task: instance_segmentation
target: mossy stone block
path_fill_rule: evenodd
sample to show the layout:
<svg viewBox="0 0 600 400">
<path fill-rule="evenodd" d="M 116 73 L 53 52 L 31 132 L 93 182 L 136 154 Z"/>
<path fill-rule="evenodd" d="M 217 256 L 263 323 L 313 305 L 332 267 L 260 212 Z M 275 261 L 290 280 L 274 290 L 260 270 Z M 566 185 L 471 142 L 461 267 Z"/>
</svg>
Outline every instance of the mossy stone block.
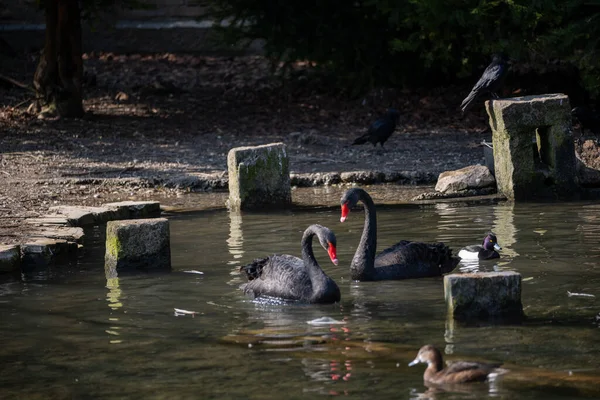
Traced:
<svg viewBox="0 0 600 400">
<path fill-rule="evenodd" d="M 575 152 L 571 131 L 571 114 L 568 96 L 561 94 L 548 94 L 546 95 L 519 97 L 486 101 L 486 107 L 492 132 L 495 175 L 499 191 L 511 200 L 557 199 L 576 199 L 579 193 L 577 181 Z"/>
<path fill-rule="evenodd" d="M 283 142 L 253 147 L 241 147 L 231 149 L 228 154 L 229 191 L 228 206 L 232 209 L 239 209 L 246 210 L 270 207 L 285 207 L 291 204 L 291 190 L 289 168 L 289 160 Z"/>
<path fill-rule="evenodd" d="M 170 270 L 171 266 L 170 245 L 170 233 L 168 220 L 164 218 L 154 218 L 150 219 L 145 219 L 110 221 L 107 223 L 106 234 L 105 271 L 108 277 L 114 277 L 117 273 L 141 270 Z"/>
<path fill-rule="evenodd" d="M 463 274 L 451 274 L 444 276 L 444 291 L 448 312 L 454 319 L 465 319 L 508 318 L 520 318 L 523 314 L 521 298 L 521 274 L 511 271 L 498 272 Z"/>
</svg>

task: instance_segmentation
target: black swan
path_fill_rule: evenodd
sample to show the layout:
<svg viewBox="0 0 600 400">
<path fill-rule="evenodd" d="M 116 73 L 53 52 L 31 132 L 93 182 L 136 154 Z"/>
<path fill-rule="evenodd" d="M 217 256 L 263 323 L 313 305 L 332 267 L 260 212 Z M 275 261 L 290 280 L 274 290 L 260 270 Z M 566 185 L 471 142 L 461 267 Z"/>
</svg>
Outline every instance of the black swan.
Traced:
<svg viewBox="0 0 600 400">
<path fill-rule="evenodd" d="M 481 245 L 471 245 L 465 247 L 459 251 L 458 256 L 463 260 L 482 260 L 499 258 L 500 256 L 497 251 L 502 250 L 498 243 L 497 239 L 494 233 L 488 232 Z"/>
<path fill-rule="evenodd" d="M 411 366 L 421 363 L 429 364 L 424 373 L 424 381 L 427 382 L 440 385 L 474 382 L 481 382 L 488 379 L 492 380 L 498 376 L 509 371 L 498 367 L 502 364 L 488 364 L 476 362 L 462 361 L 455 361 L 445 368 L 443 362 L 441 352 L 432 345 L 425 345 L 420 349 L 416 358 L 407 365 Z"/>
<path fill-rule="evenodd" d="M 428 243 L 414 242 L 403 240 L 383 251 L 379 255 L 375 256 L 377 241 L 376 210 L 373 200 L 367 192 L 359 188 L 353 188 L 345 192 L 341 199 L 341 222 L 345 221 L 350 210 L 359 201 L 363 201 L 365 213 L 365 222 L 359 245 L 355 253 L 350 267 L 352 279 L 368 281 L 381 280 L 393 280 L 439 276 L 453 270 L 461 259 L 453 256 L 450 248 L 442 243 Z"/>
<path fill-rule="evenodd" d="M 317 236 L 322 247 L 327 251 L 332 262 L 337 265 L 338 261 L 336 255 L 336 238 L 333 232 L 329 229 L 320 225 L 312 224 L 304 232 L 301 243 L 302 247 L 302 259 L 291 255 L 274 255 L 254 260 L 253 262 L 240 268 L 247 276 L 249 282 L 242 286 L 243 292 L 257 298 L 262 295 L 311 303 L 332 303 L 340 301 L 340 291 L 337 285 L 321 268 L 315 259 L 312 247 L 313 236 Z"/>
</svg>

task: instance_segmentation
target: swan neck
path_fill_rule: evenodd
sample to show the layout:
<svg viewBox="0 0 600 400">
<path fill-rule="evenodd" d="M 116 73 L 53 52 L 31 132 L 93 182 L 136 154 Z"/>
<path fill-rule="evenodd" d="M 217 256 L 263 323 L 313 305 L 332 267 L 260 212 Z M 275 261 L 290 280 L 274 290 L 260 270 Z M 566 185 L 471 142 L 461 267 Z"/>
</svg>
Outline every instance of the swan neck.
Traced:
<svg viewBox="0 0 600 400">
<path fill-rule="evenodd" d="M 313 237 L 320 232 L 313 229 L 307 229 L 304 234 L 302 240 L 302 257 L 313 287 L 313 294 L 318 292 L 325 283 L 325 275 L 318 263 L 314 255 L 313 248 Z"/>
<path fill-rule="evenodd" d="M 374 264 L 377 242 L 377 226 L 375 206 L 373 201 L 369 195 L 365 192 L 361 192 L 359 199 L 364 204 L 365 221 L 360 241 L 351 266 L 353 279 L 363 279 L 366 275 L 373 274 L 375 269 Z"/>
</svg>

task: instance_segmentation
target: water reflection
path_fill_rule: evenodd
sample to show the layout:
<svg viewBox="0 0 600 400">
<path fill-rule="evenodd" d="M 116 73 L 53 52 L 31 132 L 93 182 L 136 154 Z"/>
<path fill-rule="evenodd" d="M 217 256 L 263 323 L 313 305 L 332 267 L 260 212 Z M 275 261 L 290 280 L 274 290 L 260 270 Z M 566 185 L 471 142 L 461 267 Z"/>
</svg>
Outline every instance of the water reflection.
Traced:
<svg viewBox="0 0 600 400">
<path fill-rule="evenodd" d="M 515 250 L 513 245 L 517 242 L 517 229 L 514 222 L 515 214 L 514 210 L 515 206 L 515 202 L 504 202 L 495 206 L 493 211 L 494 219 L 492 231 L 496 234 L 499 243 L 502 248 L 500 260 L 497 263 L 500 268 L 506 265 L 510 264 L 511 260 L 520 255 Z"/>
<path fill-rule="evenodd" d="M 122 290 L 121 290 L 118 277 L 111 278 L 107 278 L 106 287 L 108 290 L 107 296 L 107 300 L 109 308 L 113 311 L 117 311 L 123 307 L 121 300 Z M 120 328 L 119 326 L 111 326 L 104 332 L 110 335 L 116 337 L 120 336 L 119 332 Z M 122 343 L 121 339 L 114 338 L 114 339 L 109 340 L 109 344 L 117 344 Z M 112 316 L 107 319 L 112 323 L 117 323 L 120 319 Z"/>
<path fill-rule="evenodd" d="M 229 252 L 232 257 L 233 258 L 226 263 L 229 265 L 239 266 L 240 260 L 243 256 L 244 252 L 243 247 L 244 237 L 243 239 L 242 220 L 242 215 L 240 211 L 229 211 L 230 229 L 229 237 L 227 240 L 227 244 Z M 236 272 L 237 274 L 237 267 Z"/>
</svg>

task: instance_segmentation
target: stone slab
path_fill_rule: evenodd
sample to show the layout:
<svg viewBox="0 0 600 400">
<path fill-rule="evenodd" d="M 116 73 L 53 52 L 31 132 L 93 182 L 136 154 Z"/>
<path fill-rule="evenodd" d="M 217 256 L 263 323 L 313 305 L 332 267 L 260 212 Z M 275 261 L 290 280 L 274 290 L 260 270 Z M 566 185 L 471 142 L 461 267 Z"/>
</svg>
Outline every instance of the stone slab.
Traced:
<svg viewBox="0 0 600 400">
<path fill-rule="evenodd" d="M 159 216 L 161 211 L 159 201 L 122 201 L 120 202 L 107 203 L 103 206 L 114 211 L 115 209 L 121 220 L 125 215 L 125 218 L 143 218 Z"/>
<path fill-rule="evenodd" d="M 62 239 L 40 238 L 34 238 L 21 245 L 22 261 L 22 268 L 25 272 L 36 266 L 45 266 L 66 261 L 70 258 L 76 256 L 78 247 L 76 243 Z"/>
<path fill-rule="evenodd" d="M 169 221 L 164 218 L 155 218 L 151 219 L 140 219 L 113 221 L 108 221 L 106 229 L 106 239 L 105 270 L 107 278 L 112 278 L 123 272 L 129 272 L 139 270 L 170 270 L 171 266 L 170 249 L 170 238 Z"/>
<path fill-rule="evenodd" d="M 68 219 L 64 216 L 60 215 L 48 215 L 43 217 L 37 218 L 29 218 L 25 220 L 26 223 L 35 225 L 44 226 L 68 225 L 69 223 Z"/>
<path fill-rule="evenodd" d="M 79 227 L 48 226 L 41 227 L 37 232 L 30 233 L 30 237 L 35 238 L 63 239 L 72 242 L 74 242 L 79 244 L 83 242 L 85 235 L 83 228 Z"/>
<path fill-rule="evenodd" d="M 449 315 L 455 319 L 468 319 L 503 318 L 520 318 L 523 314 L 521 298 L 521 274 L 511 271 L 479 273 L 465 274 L 451 274 L 444 276 L 444 293 Z"/>
<path fill-rule="evenodd" d="M 115 220 L 121 217 L 128 217 L 120 215 L 116 209 L 112 209 L 105 207 L 72 206 L 62 206 L 55 206 L 50 208 L 50 210 L 58 215 L 64 216 L 67 220 L 69 225 L 78 227 L 102 224 L 111 220 Z"/>
<path fill-rule="evenodd" d="M 10 272 L 18 270 L 20 267 L 21 260 L 20 245 L 0 245 L 0 272 Z"/>
</svg>

